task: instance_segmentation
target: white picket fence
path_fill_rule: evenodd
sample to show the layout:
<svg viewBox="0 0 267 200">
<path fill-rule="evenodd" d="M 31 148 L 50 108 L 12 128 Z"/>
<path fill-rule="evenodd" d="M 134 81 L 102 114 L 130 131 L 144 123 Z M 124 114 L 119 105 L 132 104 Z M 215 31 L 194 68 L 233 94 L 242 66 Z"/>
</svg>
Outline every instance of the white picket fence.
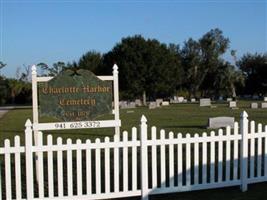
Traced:
<svg viewBox="0 0 267 200">
<path fill-rule="evenodd" d="M 246 112 L 242 112 L 240 122 L 240 128 L 237 122 L 232 130 L 228 127 L 225 132 L 221 128 L 217 134 L 212 130 L 210 134 L 194 135 L 186 134 L 184 138 L 180 133 L 176 134 L 172 133 L 166 134 L 164 130 L 160 130 L 160 134 L 157 134 L 156 126 L 151 128 L 151 134 L 148 134 L 147 120 L 143 115 L 138 138 L 136 128 L 132 128 L 131 139 L 128 138 L 128 133 L 123 131 L 122 138 L 116 136 L 111 140 L 107 136 L 103 142 L 98 139 L 93 142 L 87 140 L 83 144 L 80 139 L 73 143 L 69 138 L 64 145 L 61 137 L 57 139 L 54 145 L 52 135 L 47 136 L 47 142 L 43 145 L 43 135 L 39 131 L 38 144 L 32 145 L 33 133 L 31 121 L 26 121 L 25 138 L 25 146 L 21 146 L 19 136 L 15 137 L 14 146 L 10 146 L 10 140 L 5 140 L 4 147 L 0 148 L 1 163 L 0 192 L 1 199 L 107 199 L 121 197 L 139 196 L 143 199 L 148 199 L 150 194 L 160 194 L 240 185 L 242 190 L 246 192 L 248 184 L 253 183 L 267 181 L 267 125 L 262 131 L 262 125 L 258 123 L 257 130 L 253 121 L 248 121 Z M 35 152 L 39 159 L 36 166 L 34 160 Z M 38 174 L 34 173 L 38 167 Z"/>
</svg>

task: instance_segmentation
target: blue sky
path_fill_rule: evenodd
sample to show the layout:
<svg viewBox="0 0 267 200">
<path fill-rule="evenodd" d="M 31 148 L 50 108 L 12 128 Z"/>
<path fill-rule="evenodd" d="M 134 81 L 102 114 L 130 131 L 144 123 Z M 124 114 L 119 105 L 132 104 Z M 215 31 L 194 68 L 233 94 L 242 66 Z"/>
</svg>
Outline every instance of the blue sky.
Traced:
<svg viewBox="0 0 267 200">
<path fill-rule="evenodd" d="M 238 57 L 248 52 L 260 52 L 262 53 L 267 51 L 267 0 L 253 0 L 249 1 L 243 0 L 219 0 L 215 1 L 199 0 L 180 0 L 172 1 L 165 0 L 144 1 L 116 0 L 104 1 L 76 0 L 69 1 L 65 0 L 0 0 L 1 9 L 0 10 L 1 23 L 0 30 L 1 36 L 0 43 L 0 60 L 8 65 L 0 72 L 8 77 L 14 77 L 16 73 L 16 68 L 43 62 L 50 64 L 59 61 L 67 62 L 76 60 L 87 51 L 94 50 L 104 53 L 108 51 L 124 37 L 140 34 L 147 38 L 155 38 L 164 43 L 172 43 L 181 44 L 190 37 L 197 39 L 213 28 L 220 28 L 223 32 L 225 37 L 229 37 L 231 44 L 231 49 L 237 50 Z M 224 57 L 230 61 L 229 54 Z"/>
</svg>

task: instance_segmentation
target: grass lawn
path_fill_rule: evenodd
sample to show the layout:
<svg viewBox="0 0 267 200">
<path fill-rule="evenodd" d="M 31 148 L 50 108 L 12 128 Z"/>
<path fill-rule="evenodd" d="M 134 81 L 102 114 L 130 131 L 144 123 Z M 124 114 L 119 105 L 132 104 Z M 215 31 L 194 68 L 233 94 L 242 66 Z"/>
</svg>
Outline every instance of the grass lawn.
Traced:
<svg viewBox="0 0 267 200">
<path fill-rule="evenodd" d="M 126 130 L 130 132 L 132 126 L 139 127 L 141 117 L 143 113 L 147 117 L 149 127 L 156 125 L 155 126 L 159 129 L 164 129 L 176 133 L 180 132 L 184 134 L 187 133 L 195 133 L 210 132 L 206 128 L 209 117 L 222 116 L 230 116 L 235 117 L 235 121 L 239 121 L 240 113 L 245 109 L 248 113 L 250 120 L 254 120 L 258 123 L 267 124 L 267 109 L 249 109 L 251 101 L 239 101 L 238 104 L 239 109 L 233 110 L 228 108 L 228 104 L 214 104 L 217 108 L 201 107 L 197 104 L 177 104 L 152 110 L 144 107 L 133 109 L 120 110 L 120 114 L 122 122 L 122 126 L 121 130 Z M 151 199 L 164 199 L 173 200 L 177 199 L 186 200 L 211 200 L 215 199 L 222 200 L 222 199 L 237 200 L 267 199 L 267 183 L 263 183 L 259 184 L 249 185 L 249 190 L 243 194 L 238 187 L 191 192 L 174 194 L 169 194 L 157 196 L 151 196 Z M 5 139 L 13 139 L 16 134 L 21 136 L 22 143 L 24 143 L 24 125 L 27 118 L 32 119 L 32 109 L 17 109 L 9 111 L 0 121 L 0 144 L 2 147 Z M 102 139 L 106 136 L 113 136 L 114 129 L 83 129 L 81 130 L 59 131 L 47 132 L 46 134 L 52 133 L 55 138 L 60 136 L 64 139 L 70 138 L 75 139 L 89 139 L 93 140 L 98 137 Z M 53 120 L 48 118 L 41 118 L 40 122 L 47 122 Z M 106 115 L 98 119 L 111 119 L 112 115 Z M 128 198 L 131 199 L 140 199 L 139 198 Z"/>
<path fill-rule="evenodd" d="M 149 110 L 148 108 L 142 107 L 134 109 L 126 109 L 120 110 L 120 115 L 122 122 L 121 131 L 125 130 L 129 132 L 129 135 L 132 127 L 139 127 L 141 117 L 143 113 L 147 117 L 149 126 L 155 126 L 159 129 L 165 129 L 167 132 L 172 131 L 176 133 L 180 132 L 184 134 L 187 133 L 195 133 L 210 132 L 206 128 L 209 117 L 224 116 L 230 116 L 235 117 L 235 121 L 239 121 L 240 113 L 245 109 L 249 115 L 249 119 L 253 120 L 259 123 L 267 124 L 267 109 L 250 109 L 250 101 L 240 101 L 238 104 L 239 109 L 234 110 L 230 109 L 226 103 L 222 104 L 215 104 L 216 108 L 201 107 L 197 104 L 175 104 L 170 106 Z M 32 119 L 32 109 L 18 109 L 16 110 L 12 110 L 3 117 L 0 121 L 0 144 L 2 147 L 4 139 L 11 139 L 16 135 L 20 135 L 23 142 L 24 140 L 24 125 L 27 119 Z M 113 136 L 114 132 L 113 128 L 106 129 L 102 128 L 100 129 L 87 129 L 64 131 L 50 131 L 45 133 L 49 134 L 51 133 L 56 137 L 60 136 L 64 139 L 68 138 L 77 139 L 90 139 L 92 140 L 98 137 L 102 139 L 106 136 Z M 40 122 L 48 122 L 53 119 L 45 118 L 40 118 Z M 111 119 L 112 115 L 106 115 L 98 119 Z"/>
</svg>

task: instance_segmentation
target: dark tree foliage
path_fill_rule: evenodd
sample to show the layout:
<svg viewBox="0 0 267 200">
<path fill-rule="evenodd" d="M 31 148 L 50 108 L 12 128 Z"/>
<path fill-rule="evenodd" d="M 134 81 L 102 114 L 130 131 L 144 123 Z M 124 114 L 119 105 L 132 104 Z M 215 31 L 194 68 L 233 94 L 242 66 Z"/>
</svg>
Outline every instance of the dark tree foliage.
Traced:
<svg viewBox="0 0 267 200">
<path fill-rule="evenodd" d="M 237 65 L 240 69 L 245 75 L 246 79 L 245 84 L 245 89 L 244 93 L 254 95 L 252 94 L 265 95 L 267 94 L 267 53 L 261 54 L 258 53 L 252 54 L 249 53 L 244 55 L 243 56 L 237 63 Z"/>
<path fill-rule="evenodd" d="M 200 89 L 208 91 L 213 89 L 213 84 L 215 77 L 214 75 L 216 74 L 220 66 L 221 61 L 222 63 L 221 56 L 227 51 L 230 42 L 228 38 L 224 37 L 222 31 L 219 29 L 212 29 L 201 37 L 199 40 L 194 40 L 191 38 L 185 42 L 183 47 L 181 51 L 182 64 L 184 68 L 185 74 L 185 84 L 189 92 L 190 96 L 192 95 L 196 97 Z"/>
<path fill-rule="evenodd" d="M 126 98 L 131 98 L 140 97 L 144 94 L 151 98 L 162 97 L 167 97 L 173 94 L 180 80 L 179 80 L 181 68 L 180 62 L 177 56 L 177 49 L 173 45 L 169 47 L 166 45 L 154 39 L 146 39 L 139 35 L 131 37 L 123 38 L 121 42 L 116 45 L 111 51 L 104 55 L 104 64 L 101 71 L 102 73 L 107 74 L 112 73 L 112 67 L 114 63 L 117 63 L 119 67 L 119 78 L 120 90 L 124 92 Z"/>
<path fill-rule="evenodd" d="M 100 67 L 101 66 L 103 61 L 102 62 L 102 57 L 101 53 L 94 51 L 89 51 L 83 55 L 82 56 L 79 60 L 78 63 L 78 67 L 84 69 L 86 69 L 96 74 L 99 74 L 101 72 Z"/>
</svg>

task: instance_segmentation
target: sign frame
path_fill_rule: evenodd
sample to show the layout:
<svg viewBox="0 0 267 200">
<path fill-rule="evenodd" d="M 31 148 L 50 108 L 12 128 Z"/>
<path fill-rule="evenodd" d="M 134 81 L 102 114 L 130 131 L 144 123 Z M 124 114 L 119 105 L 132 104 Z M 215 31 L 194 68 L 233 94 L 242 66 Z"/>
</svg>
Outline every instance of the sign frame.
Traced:
<svg viewBox="0 0 267 200">
<path fill-rule="evenodd" d="M 112 110 L 112 114 L 114 114 L 114 120 L 92 121 L 86 121 L 64 122 L 43 123 L 39 123 L 38 102 L 38 88 L 37 86 L 38 82 L 45 82 L 49 81 L 54 78 L 50 76 L 46 77 L 38 77 L 37 74 L 36 66 L 34 64 L 32 67 L 32 100 L 33 120 L 33 124 L 34 136 L 35 144 L 37 144 L 37 139 L 38 131 L 47 130 L 59 130 L 59 129 L 55 127 L 55 124 L 65 124 L 65 128 L 61 129 L 61 130 L 74 129 L 67 125 L 69 125 L 69 123 L 79 123 L 79 122 L 88 124 L 98 122 L 100 126 L 92 127 L 88 126 L 87 128 L 99 128 L 114 127 L 115 129 L 115 135 L 119 136 L 120 132 L 121 122 L 119 115 L 119 92 L 118 71 L 118 66 L 114 63 L 113 70 L 113 75 L 111 76 L 97 76 L 100 80 L 105 81 L 113 81 L 113 95 L 114 109 Z"/>
</svg>

